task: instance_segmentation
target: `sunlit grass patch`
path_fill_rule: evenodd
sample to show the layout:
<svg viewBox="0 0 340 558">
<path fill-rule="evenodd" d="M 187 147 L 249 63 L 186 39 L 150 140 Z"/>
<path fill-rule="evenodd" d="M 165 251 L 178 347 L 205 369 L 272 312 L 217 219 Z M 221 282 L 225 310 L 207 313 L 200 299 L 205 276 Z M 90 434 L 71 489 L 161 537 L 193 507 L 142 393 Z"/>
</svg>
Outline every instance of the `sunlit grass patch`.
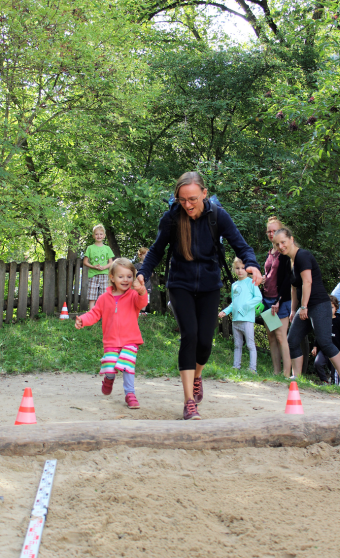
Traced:
<svg viewBox="0 0 340 558">
<path fill-rule="evenodd" d="M 0 371 L 7 374 L 18 373 L 32 373 L 49 371 L 99 373 L 100 363 L 103 353 L 101 323 L 81 330 L 75 329 L 73 320 L 62 321 L 53 317 L 49 318 L 45 317 L 37 320 L 28 320 L 13 324 L 5 324 L 0 331 Z M 175 331 L 176 323 L 172 316 L 149 315 L 139 318 L 140 327 L 144 341 L 138 353 L 136 373 L 156 377 L 164 375 L 178 377 L 178 354 L 180 334 Z M 234 347 L 232 337 L 227 341 L 216 331 L 211 356 L 203 372 L 203 377 L 238 382 L 251 381 L 256 382 L 267 381 L 287 383 L 283 375 L 274 376 L 270 354 L 259 350 L 257 370 L 258 374 L 253 374 L 249 369 L 249 351 L 243 347 L 242 368 L 238 370 L 232 368 Z M 298 379 L 300 389 L 311 388 L 330 393 L 340 394 L 340 388 L 336 386 L 320 386 L 317 377 L 311 374 Z"/>
</svg>

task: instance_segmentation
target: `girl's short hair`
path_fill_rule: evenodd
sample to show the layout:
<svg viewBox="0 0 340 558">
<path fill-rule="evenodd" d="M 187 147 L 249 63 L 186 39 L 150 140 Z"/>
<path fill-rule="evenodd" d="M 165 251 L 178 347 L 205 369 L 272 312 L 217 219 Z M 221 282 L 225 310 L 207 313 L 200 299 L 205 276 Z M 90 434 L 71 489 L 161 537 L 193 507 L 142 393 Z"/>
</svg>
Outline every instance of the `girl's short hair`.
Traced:
<svg viewBox="0 0 340 558">
<path fill-rule="evenodd" d="M 329 295 L 330 300 L 332 304 L 336 307 L 336 310 L 340 309 L 339 308 L 339 302 L 337 298 L 333 295 Z"/>
<path fill-rule="evenodd" d="M 137 254 L 139 259 L 145 254 L 149 251 L 149 249 L 145 247 L 141 247 L 140 249 L 139 247 Z"/>
<path fill-rule="evenodd" d="M 102 224 L 98 224 L 94 226 L 93 229 L 93 233 L 94 235 L 95 231 L 99 229 L 104 231 L 104 234 L 106 234 L 106 232 L 105 228 Z"/>
<path fill-rule="evenodd" d="M 233 271 L 235 271 L 235 267 L 237 263 L 238 264 L 244 265 L 242 260 L 240 258 L 236 257 L 235 258 L 233 262 L 232 267 Z"/>
<path fill-rule="evenodd" d="M 273 223 L 277 223 L 278 224 L 280 229 L 283 228 L 284 225 L 283 224 L 276 216 L 272 216 L 268 218 L 267 222 L 267 226 Z"/>
<path fill-rule="evenodd" d="M 118 265 L 119 266 L 129 269 L 133 274 L 133 279 L 135 279 L 136 275 L 136 270 L 132 262 L 126 258 L 118 258 L 114 260 L 109 269 L 108 278 L 108 282 L 109 286 L 112 286 L 114 290 L 116 290 L 116 286 L 114 282 L 111 277 L 115 275 Z"/>
</svg>

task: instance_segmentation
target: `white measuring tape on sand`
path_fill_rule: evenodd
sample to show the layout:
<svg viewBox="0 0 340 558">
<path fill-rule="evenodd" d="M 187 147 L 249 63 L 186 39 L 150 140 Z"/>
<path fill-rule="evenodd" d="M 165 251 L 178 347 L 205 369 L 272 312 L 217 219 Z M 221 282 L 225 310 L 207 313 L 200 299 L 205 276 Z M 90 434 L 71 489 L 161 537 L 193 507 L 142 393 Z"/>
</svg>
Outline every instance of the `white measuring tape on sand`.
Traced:
<svg viewBox="0 0 340 558">
<path fill-rule="evenodd" d="M 42 475 L 34 503 L 31 514 L 31 517 L 20 558 L 37 558 L 38 554 L 43 530 L 47 515 L 52 488 L 57 462 L 57 460 L 47 460 L 45 463 Z"/>
</svg>

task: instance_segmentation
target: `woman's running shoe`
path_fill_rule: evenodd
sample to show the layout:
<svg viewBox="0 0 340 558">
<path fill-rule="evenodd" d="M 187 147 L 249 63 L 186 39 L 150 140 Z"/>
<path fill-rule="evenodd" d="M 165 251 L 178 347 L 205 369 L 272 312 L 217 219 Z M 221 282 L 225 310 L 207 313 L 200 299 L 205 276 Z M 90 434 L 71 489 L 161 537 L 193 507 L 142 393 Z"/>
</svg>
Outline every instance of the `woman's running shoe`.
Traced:
<svg viewBox="0 0 340 558">
<path fill-rule="evenodd" d="M 184 420 L 201 420 L 200 414 L 199 414 L 197 410 L 197 406 L 194 400 L 190 399 L 188 399 L 188 400 L 184 406 L 183 417 Z"/>
<path fill-rule="evenodd" d="M 197 405 L 201 403 L 203 399 L 203 388 L 202 377 L 199 377 L 194 379 L 193 390 L 194 400 Z"/>
</svg>

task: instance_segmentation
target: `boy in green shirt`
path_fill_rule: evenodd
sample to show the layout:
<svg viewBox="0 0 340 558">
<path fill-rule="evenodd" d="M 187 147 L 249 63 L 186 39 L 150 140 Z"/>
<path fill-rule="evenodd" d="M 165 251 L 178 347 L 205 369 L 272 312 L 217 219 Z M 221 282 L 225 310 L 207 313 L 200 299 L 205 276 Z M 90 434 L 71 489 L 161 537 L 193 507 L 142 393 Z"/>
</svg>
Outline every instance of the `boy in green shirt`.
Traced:
<svg viewBox="0 0 340 558">
<path fill-rule="evenodd" d="M 91 310 L 99 296 L 105 293 L 108 285 L 108 270 L 113 260 L 114 256 L 111 248 L 103 244 L 106 234 L 104 226 L 100 224 L 93 227 L 93 238 L 95 239 L 95 243 L 87 248 L 84 258 L 83 264 L 89 268 L 88 275 L 89 279 L 88 286 L 88 290 L 89 310 Z"/>
</svg>

